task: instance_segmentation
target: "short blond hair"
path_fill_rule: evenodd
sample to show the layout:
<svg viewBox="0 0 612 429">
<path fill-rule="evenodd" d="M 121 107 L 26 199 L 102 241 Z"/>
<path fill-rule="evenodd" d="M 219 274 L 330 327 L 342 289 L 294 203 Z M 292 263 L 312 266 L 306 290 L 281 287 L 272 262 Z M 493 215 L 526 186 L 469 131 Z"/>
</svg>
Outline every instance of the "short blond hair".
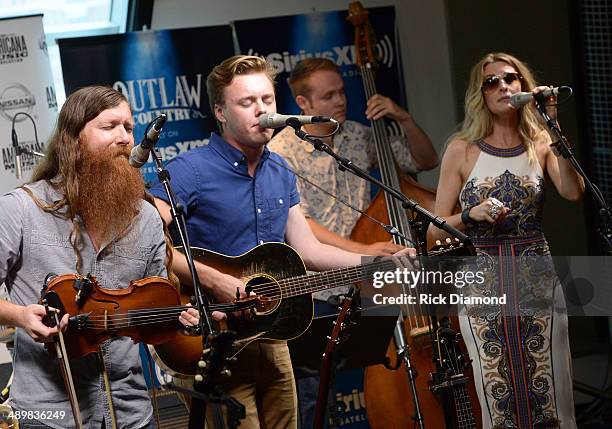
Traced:
<svg viewBox="0 0 612 429">
<path fill-rule="evenodd" d="M 276 73 L 273 67 L 264 59 L 257 56 L 241 55 L 237 55 L 226 59 L 213 68 L 206 81 L 206 85 L 210 108 L 214 115 L 216 104 L 221 106 L 225 103 L 224 94 L 224 89 L 229 86 L 237 75 L 242 75 L 258 73 L 264 73 L 274 85 Z M 222 130 L 222 125 L 217 119 L 218 128 Z"/>
</svg>

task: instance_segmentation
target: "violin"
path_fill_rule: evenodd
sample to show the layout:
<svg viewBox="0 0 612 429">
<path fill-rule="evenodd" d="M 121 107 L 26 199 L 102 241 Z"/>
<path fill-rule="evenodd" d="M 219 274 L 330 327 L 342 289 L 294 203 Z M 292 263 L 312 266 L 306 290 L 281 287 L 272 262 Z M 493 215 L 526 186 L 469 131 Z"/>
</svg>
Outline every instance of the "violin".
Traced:
<svg viewBox="0 0 612 429">
<path fill-rule="evenodd" d="M 108 340 L 119 337 L 129 337 L 136 343 L 141 342 L 153 345 L 161 344 L 174 339 L 180 335 L 189 335 L 178 319 L 181 312 L 190 308 L 190 298 L 181 294 L 167 278 L 155 276 L 133 281 L 125 289 L 109 289 L 101 287 L 94 276 L 85 277 L 75 274 L 66 274 L 53 277 L 48 280 L 42 294 L 43 299 L 51 306 L 59 310 L 59 320 L 67 312 L 70 316 L 67 330 L 63 333 L 68 357 L 75 358 L 97 352 L 100 344 Z M 253 300 L 245 299 L 235 303 L 211 305 L 210 311 L 239 311 L 254 306 Z M 47 349 L 53 354 L 53 343 L 46 345 Z"/>
</svg>

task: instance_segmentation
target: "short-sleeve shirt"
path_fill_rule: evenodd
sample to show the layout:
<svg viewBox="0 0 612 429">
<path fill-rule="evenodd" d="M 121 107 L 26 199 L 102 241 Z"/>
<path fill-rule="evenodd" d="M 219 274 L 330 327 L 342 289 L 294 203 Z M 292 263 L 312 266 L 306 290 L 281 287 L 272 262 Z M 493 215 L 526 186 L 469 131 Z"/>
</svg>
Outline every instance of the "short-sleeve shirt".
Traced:
<svg viewBox="0 0 612 429">
<path fill-rule="evenodd" d="M 272 151 L 279 153 L 288 163 L 294 171 L 320 186 L 327 191 L 361 209 L 365 209 L 371 201 L 369 183 L 348 172 L 340 172 L 334 159 L 326 153 L 315 150 L 312 145 L 299 139 L 291 127 L 287 127 L 272 138 L 267 147 Z M 308 183 L 300 181 L 298 185 L 301 197 L 301 207 L 307 217 L 312 218 L 331 231 L 345 237 L 349 236 L 360 214 Z M 360 168 L 368 170 L 376 166 L 377 160 L 371 129 L 357 122 L 347 120 L 333 137 L 333 150 L 339 155 L 347 158 Z M 396 138 L 390 142 L 396 161 L 404 171 L 413 173 L 418 171 L 404 138 Z"/>
<path fill-rule="evenodd" d="M 42 285 L 48 273 L 65 274 L 75 273 L 76 256 L 69 240 L 73 225 L 70 220 L 44 212 L 22 188 L 0 197 L 0 282 L 5 282 L 12 302 L 24 306 L 38 302 Z M 165 276 L 165 244 L 162 221 L 156 209 L 150 204 L 143 202 L 128 234 L 96 252 L 87 235 L 81 241 L 82 272 L 95 275 L 101 287 L 113 289 L 126 288 L 131 281 L 154 275 Z M 59 429 L 74 428 L 72 413 L 56 359 L 50 355 L 41 343 L 37 343 L 21 328 L 17 328 L 15 335 L 13 381 L 10 391 L 10 404 L 19 411 L 63 411 L 65 418 L 44 420 L 44 424 Z M 130 338 L 122 337 L 103 343 L 101 347 L 109 376 L 116 416 L 122 428 L 138 429 L 152 418 L 152 409 L 143 374 L 138 346 Z M 100 428 L 103 419 L 111 421 L 96 353 L 69 360 L 85 427 Z M 61 195 L 46 182 L 42 181 L 27 185 L 33 194 L 47 204 L 61 199 Z"/>
<path fill-rule="evenodd" d="M 289 209 L 300 202 L 295 175 L 281 165 L 288 165 L 280 156 L 265 149 L 253 177 L 249 176 L 247 160 L 242 152 L 213 132 L 208 145 L 193 149 L 180 155 L 167 164 L 167 169 L 171 177 L 171 185 L 186 214 L 187 229 L 191 245 L 232 256 L 241 255 L 257 245 L 267 242 L 284 242 Z M 157 182 L 150 191 L 154 196 L 168 202 L 167 196 L 162 186 Z"/>
</svg>

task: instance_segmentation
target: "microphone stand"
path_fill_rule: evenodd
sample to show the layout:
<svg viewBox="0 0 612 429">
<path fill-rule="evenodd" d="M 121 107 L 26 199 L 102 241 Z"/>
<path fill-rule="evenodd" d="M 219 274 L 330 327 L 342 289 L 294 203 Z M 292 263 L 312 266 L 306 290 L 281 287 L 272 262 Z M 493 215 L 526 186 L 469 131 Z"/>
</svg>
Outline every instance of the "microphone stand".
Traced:
<svg viewBox="0 0 612 429">
<path fill-rule="evenodd" d="M 29 148 L 20 148 L 22 147 L 19 148 L 20 154 L 23 154 L 31 156 L 40 158 L 44 158 L 46 155 L 43 153 L 28 149 Z"/>
<path fill-rule="evenodd" d="M 36 124 L 32 116 L 25 112 L 17 112 L 12 119 L 11 137 L 12 143 L 14 149 L 15 171 L 16 177 L 19 181 L 22 177 L 22 164 L 21 155 L 24 154 L 31 156 L 35 156 L 40 158 L 45 157 L 45 154 L 38 152 L 32 150 L 27 148 L 21 148 L 20 146 L 18 137 L 15 129 L 15 125 L 17 117 L 21 115 L 28 117 L 32 122 L 34 128 L 35 140 L 38 146 L 38 140 Z"/>
<path fill-rule="evenodd" d="M 388 186 L 358 167 L 349 160 L 335 153 L 329 146 L 319 139 L 311 136 L 301 129 L 302 124 L 295 118 L 289 118 L 286 124 L 295 129 L 295 134 L 301 139 L 310 143 L 318 150 L 327 153 L 335 159 L 341 171 L 348 171 L 357 176 L 379 187 L 385 192 L 401 202 L 404 209 L 409 209 L 419 218 L 425 221 L 425 224 L 431 223 L 438 228 L 445 231 L 469 248 L 474 248 L 468 236 L 462 232 L 448 224 L 445 220 L 433 214 L 421 206 L 415 201 L 409 198 L 396 189 Z M 421 247 L 425 242 L 424 237 L 421 237 Z M 423 236 L 427 228 L 421 228 Z"/>
<path fill-rule="evenodd" d="M 467 248 L 473 251 L 474 247 L 468 236 L 450 225 L 444 220 L 420 206 L 416 201 L 412 200 L 397 190 L 383 183 L 355 165 L 349 160 L 335 153 L 329 146 L 319 139 L 311 136 L 301 129 L 302 124 L 295 118 L 289 118 L 286 123 L 294 129 L 295 133 L 299 138 L 312 144 L 318 150 L 326 153 L 335 159 L 341 171 L 348 171 L 360 178 L 368 181 L 378 186 L 385 192 L 400 201 L 404 209 L 410 209 L 415 216 L 409 221 L 417 233 L 416 241 L 419 252 L 424 252 L 426 248 L 426 230 L 423 226 L 431 223 L 455 237 Z M 414 414 L 413 418 L 420 429 L 424 429 L 423 417 L 419 403 L 416 382 L 416 370 L 410 359 L 409 348 L 406 341 L 402 326 L 395 328 L 394 335 L 398 356 L 405 363 L 411 388 L 411 393 L 414 405 Z"/>
<path fill-rule="evenodd" d="M 213 328 L 208 298 L 202 292 L 189 242 L 183 208 L 177 201 L 176 196 L 170 185 L 170 174 L 164 167 L 159 153 L 155 150 L 150 152 L 156 165 L 157 177 L 164 188 L 168 197 L 172 218 L 175 223 L 190 271 L 198 311 L 200 315 L 198 329 L 202 339 L 202 349 L 205 350 L 210 347 L 212 341 L 233 342 L 233 333 L 227 332 L 216 332 Z M 205 426 L 206 402 L 221 402 L 226 404 L 228 408 L 228 420 L 237 416 L 244 418 L 244 407 L 233 398 L 224 396 L 215 391 L 207 391 L 204 378 L 200 375 L 196 375 L 194 382 L 194 391 L 183 389 L 173 385 L 169 387 L 175 390 L 179 390 L 192 396 L 189 420 L 189 429 L 201 429 Z M 201 361 L 201 367 L 206 366 L 205 362 Z"/>
<path fill-rule="evenodd" d="M 598 206 L 601 222 L 598 232 L 605 246 L 605 253 L 612 256 L 612 232 L 611 228 L 612 212 L 603 195 L 599 189 L 588 177 L 576 158 L 566 138 L 560 129 L 556 120 L 551 119 L 546 110 L 546 106 L 543 100 L 536 98 L 536 108 L 545 121 L 548 128 L 554 133 L 557 138 L 555 142 L 551 144 L 553 152 L 556 156 L 561 156 L 569 161 L 579 175 L 583 178 L 587 188 L 590 190 Z"/>
</svg>

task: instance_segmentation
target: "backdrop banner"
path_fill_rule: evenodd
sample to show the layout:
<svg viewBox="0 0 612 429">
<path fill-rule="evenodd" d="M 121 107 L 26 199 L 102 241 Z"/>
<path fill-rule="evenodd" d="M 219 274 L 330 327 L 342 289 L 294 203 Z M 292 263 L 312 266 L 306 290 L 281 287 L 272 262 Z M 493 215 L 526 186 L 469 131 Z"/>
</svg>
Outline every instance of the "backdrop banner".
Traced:
<svg viewBox="0 0 612 429">
<path fill-rule="evenodd" d="M 3 167 L 0 171 L 0 191 L 4 194 L 29 179 L 37 159 L 27 154 L 21 154 L 22 176 L 20 180 L 16 178 L 15 151 L 11 137 L 14 117 L 14 127 L 19 147 L 43 153 L 45 142 L 49 136 L 57 116 L 57 105 L 46 41 L 42 21 L 42 14 L 22 17 L 0 19 L 0 74 L 2 78 L 0 84 L 0 130 Z M 35 128 L 31 121 L 35 123 L 39 141 L 35 140 Z M 30 115 L 31 119 L 24 114 Z"/>
<path fill-rule="evenodd" d="M 277 110 L 282 113 L 296 114 L 300 111 L 293 99 L 286 80 L 298 61 L 308 57 L 323 57 L 334 61 L 340 68 L 344 78 L 347 101 L 347 118 L 369 124 L 365 117 L 365 96 L 360 73 L 356 65 L 355 36 L 353 25 L 346 20 L 348 14 L 346 10 L 248 20 L 234 21 L 236 39 L 241 53 L 263 56 L 270 62 L 277 72 Z M 379 57 L 380 66 L 376 72 L 376 81 L 378 92 L 393 99 L 400 105 L 406 106 L 403 83 L 400 49 L 396 36 L 395 11 L 394 6 L 368 9 L 370 21 L 376 36 L 375 54 Z M 400 125 L 392 121 L 387 122 L 389 134 L 396 135 L 402 133 Z"/>
<path fill-rule="evenodd" d="M 134 134 L 136 145 L 140 142 L 149 123 L 162 113 L 166 114 L 168 119 L 157 145 L 163 160 L 167 161 L 188 150 L 206 144 L 211 132 L 217 130 L 214 118 L 210 110 L 205 85 L 206 77 L 215 65 L 234 54 L 233 41 L 229 25 L 196 28 L 125 33 L 118 35 L 63 39 L 58 41 L 67 96 L 79 87 L 95 84 L 111 85 L 128 97 L 134 116 L 135 126 Z M 146 182 L 155 180 L 155 167 L 152 161 L 141 168 Z"/>
</svg>

